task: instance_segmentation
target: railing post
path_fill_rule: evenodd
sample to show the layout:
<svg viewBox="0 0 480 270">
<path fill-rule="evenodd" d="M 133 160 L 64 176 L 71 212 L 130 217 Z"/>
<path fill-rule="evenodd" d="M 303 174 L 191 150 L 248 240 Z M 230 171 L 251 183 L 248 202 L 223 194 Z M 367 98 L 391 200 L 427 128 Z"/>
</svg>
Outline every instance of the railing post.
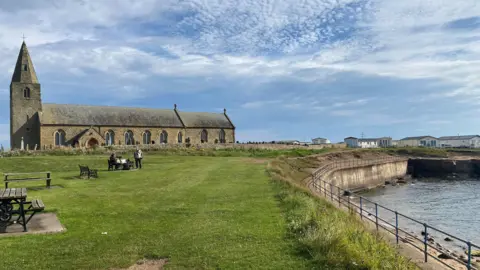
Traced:
<svg viewBox="0 0 480 270">
<path fill-rule="evenodd" d="M 427 225 L 428 224 L 424 223 L 424 234 L 425 232 L 424 237 L 424 253 L 425 259 L 424 257 L 425 262 L 427 262 L 428 256 L 427 249 L 428 245 L 427 242 L 428 238 L 427 233 Z"/>
<path fill-rule="evenodd" d="M 399 240 L 398 229 L 398 213 L 399 212 L 395 211 L 396 227 L 395 225 L 396 233 L 396 241 L 397 245 L 399 244 Z"/>
<path fill-rule="evenodd" d="M 350 197 L 348 194 L 347 199 L 348 203 L 348 207 L 349 211 L 351 210 Z"/>
<path fill-rule="evenodd" d="M 379 204 L 375 203 L 375 212 L 376 224 L 376 228 L 378 232 L 378 205 Z"/>
<path fill-rule="evenodd" d="M 468 250 L 468 258 L 467 269 L 470 270 L 471 268 L 471 242 L 469 241 L 467 242 Z"/>
<path fill-rule="evenodd" d="M 327 193 L 325 192 L 327 192 L 326 187 L 326 183 L 327 182 L 323 181 L 324 185 L 324 193 L 325 197 L 327 197 Z"/>
<path fill-rule="evenodd" d="M 341 202 L 340 199 L 341 201 L 340 193 L 340 189 L 341 188 L 337 187 L 337 194 L 339 206 L 341 206 Z"/>
<path fill-rule="evenodd" d="M 330 184 L 330 190 L 331 200 L 333 203 L 333 187 L 331 183 Z"/>
<path fill-rule="evenodd" d="M 362 211 L 363 213 L 362 202 L 362 198 L 360 195 L 360 216 L 363 221 L 363 214 Z"/>
</svg>

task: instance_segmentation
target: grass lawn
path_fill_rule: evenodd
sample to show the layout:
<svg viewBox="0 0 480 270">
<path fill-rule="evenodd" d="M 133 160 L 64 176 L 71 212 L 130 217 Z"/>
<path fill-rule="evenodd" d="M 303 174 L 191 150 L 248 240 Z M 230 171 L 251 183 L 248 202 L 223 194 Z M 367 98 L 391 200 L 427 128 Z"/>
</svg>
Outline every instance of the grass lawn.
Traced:
<svg viewBox="0 0 480 270">
<path fill-rule="evenodd" d="M 226 269 L 236 268 L 241 269 L 302 269 L 314 267 L 311 260 L 299 255 L 294 241 L 286 237 L 285 218 L 276 197 L 276 189 L 265 173 L 265 164 L 251 162 L 247 158 L 219 157 L 163 156 L 146 154 L 143 170 L 110 172 L 106 171 L 108 156 L 51 156 L 4 158 L 0 159 L 0 172 L 13 172 L 52 171 L 52 185 L 60 185 L 64 188 L 53 188 L 49 190 L 28 190 L 28 199 L 42 198 L 48 211 L 56 212 L 61 222 L 68 229 L 65 233 L 46 235 L 31 235 L 0 238 L 1 251 L 0 258 L 3 267 L 8 265 L 8 269 L 107 269 L 115 267 L 127 267 L 144 257 L 170 257 L 167 268 L 178 269 L 186 268 L 207 269 L 217 268 Z M 82 180 L 75 178 L 79 173 L 78 163 L 100 169 L 98 180 Z M 44 186 L 45 182 L 27 182 L 23 183 L 10 183 L 9 187 L 25 187 Z"/>
</svg>

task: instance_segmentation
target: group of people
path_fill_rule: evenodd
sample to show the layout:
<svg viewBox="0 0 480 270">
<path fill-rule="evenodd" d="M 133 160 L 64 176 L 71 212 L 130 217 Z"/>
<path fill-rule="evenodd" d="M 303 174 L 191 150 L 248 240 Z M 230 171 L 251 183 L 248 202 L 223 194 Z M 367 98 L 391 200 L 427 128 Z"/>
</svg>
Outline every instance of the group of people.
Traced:
<svg viewBox="0 0 480 270">
<path fill-rule="evenodd" d="M 142 149 L 137 148 L 134 152 L 135 168 L 140 169 L 142 168 L 142 164 L 143 154 L 141 150 Z M 110 162 L 117 164 L 123 163 L 121 159 L 120 161 L 113 152 L 110 156 Z M 124 161 L 126 162 L 130 161 L 128 160 Z"/>
</svg>

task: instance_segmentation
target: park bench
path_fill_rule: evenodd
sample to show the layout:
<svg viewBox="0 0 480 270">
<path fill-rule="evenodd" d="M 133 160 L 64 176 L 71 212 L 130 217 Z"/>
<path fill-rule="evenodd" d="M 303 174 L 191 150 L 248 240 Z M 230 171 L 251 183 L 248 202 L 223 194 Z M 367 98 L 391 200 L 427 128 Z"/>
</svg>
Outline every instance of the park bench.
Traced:
<svg viewBox="0 0 480 270">
<path fill-rule="evenodd" d="M 35 181 L 46 181 L 46 187 L 50 189 L 51 177 L 51 173 L 49 172 L 32 172 L 28 173 L 5 173 L 4 176 L 5 188 L 8 188 L 8 183 L 11 182 Z M 45 176 L 42 175 L 44 174 Z"/>
<path fill-rule="evenodd" d="M 98 170 L 92 169 L 91 169 L 87 166 L 85 166 L 79 165 L 80 171 L 80 177 L 95 178 L 99 177 L 98 176 Z"/>
</svg>

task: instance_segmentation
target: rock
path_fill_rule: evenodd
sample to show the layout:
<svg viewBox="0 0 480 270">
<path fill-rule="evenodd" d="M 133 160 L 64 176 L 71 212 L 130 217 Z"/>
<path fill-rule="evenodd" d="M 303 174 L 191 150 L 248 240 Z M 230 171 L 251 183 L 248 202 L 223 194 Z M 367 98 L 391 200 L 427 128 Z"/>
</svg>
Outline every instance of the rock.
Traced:
<svg viewBox="0 0 480 270">
<path fill-rule="evenodd" d="M 343 194 L 343 196 L 351 196 L 352 194 L 353 193 L 347 190 L 345 190 Z"/>
<path fill-rule="evenodd" d="M 436 247 L 441 250 L 442 248 L 441 244 L 440 243 L 436 243 Z"/>
<path fill-rule="evenodd" d="M 472 250 L 471 252 L 471 256 L 476 257 L 480 257 L 480 250 Z M 468 250 L 467 251 L 466 249 L 465 254 L 468 255 Z"/>
<path fill-rule="evenodd" d="M 454 241 L 450 238 L 448 237 L 447 236 L 444 240 L 448 242 Z"/>
<path fill-rule="evenodd" d="M 403 180 L 397 180 L 397 183 L 400 184 L 405 184 L 408 182 L 406 181 L 402 179 Z"/>
<path fill-rule="evenodd" d="M 428 237 L 427 241 L 431 243 L 435 242 L 434 241 L 434 238 L 432 237 Z"/>
<path fill-rule="evenodd" d="M 385 181 L 385 185 L 388 185 L 392 183 L 389 181 Z"/>
<path fill-rule="evenodd" d="M 452 256 L 446 253 L 442 253 L 438 255 L 438 258 L 443 259 L 452 259 Z"/>
</svg>

